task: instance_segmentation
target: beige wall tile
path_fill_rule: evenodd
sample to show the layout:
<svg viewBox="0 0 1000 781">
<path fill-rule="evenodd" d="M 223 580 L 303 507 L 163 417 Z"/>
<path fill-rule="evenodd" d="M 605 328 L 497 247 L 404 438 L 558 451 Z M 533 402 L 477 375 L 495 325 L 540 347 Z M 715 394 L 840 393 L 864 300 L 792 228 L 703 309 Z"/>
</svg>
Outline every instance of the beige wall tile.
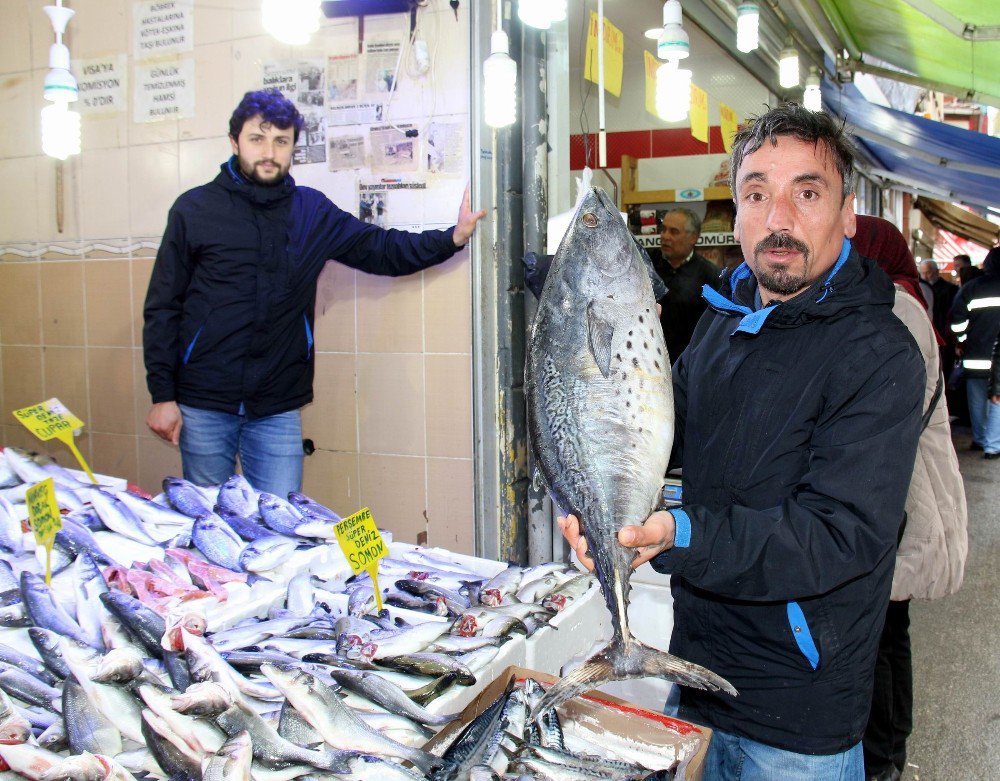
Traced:
<svg viewBox="0 0 1000 781">
<path fill-rule="evenodd" d="M 90 150 L 87 155 L 81 155 L 81 167 L 79 191 L 80 213 L 80 236 L 85 239 L 103 239 L 129 236 L 128 218 L 130 202 L 128 168 L 128 150 L 124 149 Z"/>
<path fill-rule="evenodd" d="M 457 256 L 442 264 L 424 272 L 425 290 L 424 298 L 425 302 L 425 349 L 432 353 L 471 353 L 472 313 L 469 250 L 463 250 Z"/>
<path fill-rule="evenodd" d="M 133 346 L 142 347 L 142 334 L 144 322 L 143 311 L 146 294 L 154 261 L 148 258 L 140 258 L 131 261 L 132 312 L 133 316 Z"/>
<path fill-rule="evenodd" d="M 232 92 L 232 41 L 226 41 L 196 46 L 194 54 L 196 78 L 196 111 L 194 117 L 179 120 L 179 136 L 180 140 L 214 137 L 227 132 L 229 118 L 234 108 L 230 100 Z M 195 37 L 199 36 L 196 17 Z"/>
<path fill-rule="evenodd" d="M 357 451 L 357 413 L 355 387 L 356 359 L 354 355 L 334 354 L 321 354 L 316 356 L 316 372 L 314 382 L 315 401 L 302 410 L 303 437 L 312 439 L 316 447 L 332 451 Z"/>
<path fill-rule="evenodd" d="M 178 448 L 152 435 L 142 435 L 137 438 L 138 460 L 138 485 L 144 490 L 154 496 L 162 491 L 162 481 L 167 476 L 182 476 L 181 456 Z"/>
<path fill-rule="evenodd" d="M 31 68 L 30 36 L 25 34 L 29 27 L 29 16 L 43 13 L 34 4 L 22 3 L 12 3 L 4 5 L 4 24 L 0 26 L 0 72 L 5 74 L 20 71 L 25 71 Z"/>
<path fill-rule="evenodd" d="M 196 48 L 203 45 L 223 41 L 229 41 L 233 36 L 233 27 L 234 9 L 247 13 L 246 7 L 242 3 L 234 4 L 233 0 L 214 0 L 209 4 L 196 4 L 194 21 L 195 41 Z"/>
<path fill-rule="evenodd" d="M 3 398 L 5 406 L 3 413 L 4 420 L 15 409 L 19 409 L 43 401 L 42 364 L 42 353 L 40 347 L 22 347 L 4 346 L 2 351 L 3 371 Z"/>
<path fill-rule="evenodd" d="M 131 4 L 123 0 L 74 0 L 72 7 L 76 10 L 76 14 L 70 22 L 68 27 L 70 38 L 69 42 L 74 59 L 84 59 L 104 56 L 117 53 L 131 53 L 131 35 L 132 23 Z"/>
<path fill-rule="evenodd" d="M 133 343 L 132 330 L 132 290 L 130 279 L 130 260 L 89 260 L 83 262 L 86 303 L 87 337 L 89 346 L 104 346 L 131 347 Z"/>
<path fill-rule="evenodd" d="M 4 118 L 4 131 L 0 136 L 0 158 L 6 158 L 30 156 L 41 152 L 41 138 L 35 135 L 36 121 L 34 115 L 35 100 L 32 93 L 34 81 L 30 72 L 26 70 L 19 73 L 10 73 L 0 77 L 0 93 L 3 97 L 5 107 Z M 5 17 L 3 27 L 7 28 L 7 21 Z M 5 45 L 0 41 L 0 49 Z"/>
<path fill-rule="evenodd" d="M 474 509 L 474 472 L 472 460 L 442 459 L 428 459 L 428 544 L 444 547 L 457 552 L 475 555 Z"/>
<path fill-rule="evenodd" d="M 421 274 L 395 278 L 358 273 L 357 278 L 357 298 L 358 352 L 402 352 L 415 353 L 423 350 L 423 339 L 421 319 L 423 310 Z"/>
<path fill-rule="evenodd" d="M 425 459 L 391 456 L 360 455 L 360 465 L 362 506 L 369 506 L 378 527 L 392 530 L 395 539 L 414 544 L 419 533 L 426 530 L 426 523 L 423 516 L 426 506 Z"/>
<path fill-rule="evenodd" d="M 128 122 L 128 144 L 133 147 L 148 145 L 169 144 L 176 143 L 179 139 L 179 120 L 165 120 L 145 123 Z M 132 109 L 132 95 L 128 98 L 130 117 Z M 197 84 L 195 85 L 197 107 Z"/>
<path fill-rule="evenodd" d="M 359 474 L 359 459 L 356 453 L 335 453 L 323 450 L 318 450 L 304 460 L 303 490 L 307 495 L 343 516 L 348 515 L 361 509 Z"/>
<path fill-rule="evenodd" d="M 151 400 L 146 383 L 146 375 L 143 357 L 143 352 L 141 348 L 134 348 L 132 352 L 134 389 L 134 408 L 136 432 L 140 434 L 150 434 L 145 421 L 151 405 Z"/>
<path fill-rule="evenodd" d="M 361 453 L 385 453 L 405 455 L 424 455 L 424 394 L 423 357 L 418 355 L 384 355 L 364 354 L 358 356 L 358 399 Z"/>
<path fill-rule="evenodd" d="M 35 162 L 33 157 L 0 158 L 0 182 L 5 183 L 0 189 L 0 242 L 20 242 L 36 240 L 38 227 L 36 200 L 38 196 Z"/>
<path fill-rule="evenodd" d="M 36 345 L 40 343 L 41 335 L 40 321 L 39 266 L 38 262 L 0 262 L 0 340 L 5 344 Z"/>
<path fill-rule="evenodd" d="M 42 290 L 42 316 L 41 321 L 43 338 L 45 345 L 83 345 L 85 341 L 84 286 L 83 261 L 65 262 L 44 261 L 39 264 Z"/>
<path fill-rule="evenodd" d="M 137 443 L 137 436 L 108 434 L 91 432 L 91 457 L 90 464 L 92 471 L 111 476 L 121 477 L 134 484 L 138 484 L 139 478 Z"/>
<path fill-rule="evenodd" d="M 131 196 L 129 214 L 130 236 L 155 236 L 162 235 L 167 219 L 168 211 L 179 194 L 178 146 L 175 142 L 129 147 L 129 184 Z"/>
<path fill-rule="evenodd" d="M 92 432 L 127 434 L 135 434 L 133 359 L 131 348 L 91 347 L 88 351 L 88 366 L 91 418 L 88 422 Z"/>
<path fill-rule="evenodd" d="M 472 458 L 472 372 L 471 355 L 426 355 L 425 359 L 426 387 L 427 455 L 433 457 Z"/>
<path fill-rule="evenodd" d="M 128 140 L 128 126 L 130 119 L 128 111 L 114 114 L 86 114 L 81 117 L 81 148 L 83 152 L 94 149 L 103 149 L 123 147 L 127 146 Z"/>
<path fill-rule="evenodd" d="M 45 399 L 56 397 L 71 411 L 90 426 L 88 397 L 86 361 L 86 350 L 82 347 L 45 346 L 43 350 L 44 362 L 44 386 L 42 395 Z"/>
<path fill-rule="evenodd" d="M 318 352 L 355 352 L 355 300 L 356 279 L 360 274 L 353 269 L 336 262 L 328 262 L 321 273 L 318 280 L 315 316 L 315 344 Z"/>
<path fill-rule="evenodd" d="M 179 181 L 178 194 L 211 181 L 219 173 L 219 167 L 231 154 L 229 142 L 225 136 L 216 134 L 212 137 L 181 141 L 179 145 Z"/>
</svg>

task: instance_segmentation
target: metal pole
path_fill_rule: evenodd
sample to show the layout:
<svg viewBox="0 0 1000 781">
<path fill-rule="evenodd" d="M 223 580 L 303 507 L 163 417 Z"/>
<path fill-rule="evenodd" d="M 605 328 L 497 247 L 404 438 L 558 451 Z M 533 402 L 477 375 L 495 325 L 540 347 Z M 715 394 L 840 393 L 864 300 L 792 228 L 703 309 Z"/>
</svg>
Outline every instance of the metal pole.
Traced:
<svg viewBox="0 0 1000 781">
<path fill-rule="evenodd" d="M 546 247 L 548 209 L 547 204 L 548 169 L 546 57 L 546 32 L 525 26 L 522 31 L 522 51 L 520 81 L 523 98 L 522 175 L 524 190 L 524 250 L 544 254 Z M 545 491 L 536 486 L 533 479 L 535 469 L 530 448 L 527 454 L 527 473 L 530 482 L 527 488 L 527 506 L 528 564 L 536 564 L 550 561 L 552 557 L 553 521 L 552 504 Z M 537 301 L 531 293 L 523 292 L 526 326 L 531 327 L 537 307 Z"/>
</svg>

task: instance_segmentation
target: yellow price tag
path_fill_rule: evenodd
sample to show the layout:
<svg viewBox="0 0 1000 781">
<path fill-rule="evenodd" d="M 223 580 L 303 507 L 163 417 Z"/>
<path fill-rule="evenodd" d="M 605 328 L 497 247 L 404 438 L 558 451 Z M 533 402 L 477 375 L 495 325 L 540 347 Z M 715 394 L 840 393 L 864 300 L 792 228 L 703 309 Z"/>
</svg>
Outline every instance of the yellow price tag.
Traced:
<svg viewBox="0 0 1000 781">
<path fill-rule="evenodd" d="M 363 571 L 367 571 L 373 582 L 378 611 L 382 610 L 381 594 L 377 578 L 379 560 L 388 555 L 388 550 L 374 521 L 370 509 L 366 507 L 358 512 L 343 519 L 334 525 L 335 535 L 345 556 L 355 575 Z"/>
<path fill-rule="evenodd" d="M 62 518 L 55 495 L 54 480 L 50 477 L 26 490 L 26 501 L 29 513 L 29 524 L 37 543 L 46 549 L 46 583 L 51 583 L 51 553 L 56 533 L 62 528 Z"/>
<path fill-rule="evenodd" d="M 74 442 L 74 432 L 84 427 L 84 422 L 71 413 L 56 397 L 38 404 L 13 411 L 13 415 L 34 435 L 42 441 L 46 441 L 57 438 L 68 447 L 93 483 L 98 482 Z"/>
</svg>

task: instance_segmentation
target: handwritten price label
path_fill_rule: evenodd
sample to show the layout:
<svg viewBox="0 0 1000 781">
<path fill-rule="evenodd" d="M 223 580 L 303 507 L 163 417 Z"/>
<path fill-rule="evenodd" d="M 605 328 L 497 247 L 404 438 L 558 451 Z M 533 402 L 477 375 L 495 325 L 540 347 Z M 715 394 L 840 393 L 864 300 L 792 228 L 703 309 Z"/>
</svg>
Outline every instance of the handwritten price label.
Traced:
<svg viewBox="0 0 1000 781">
<path fill-rule="evenodd" d="M 367 570 L 373 582 L 378 610 L 382 610 L 381 594 L 377 578 L 379 560 L 387 556 L 389 552 L 376 526 L 369 507 L 362 510 L 343 519 L 334 525 L 335 536 L 354 574 Z"/>
<path fill-rule="evenodd" d="M 62 527 L 62 518 L 55 495 L 54 482 L 52 478 L 48 478 L 26 490 L 26 499 L 29 515 L 29 524 L 34 535 L 36 542 L 46 550 L 46 582 L 51 584 L 51 553 L 55 536 Z"/>
<path fill-rule="evenodd" d="M 73 441 L 75 431 L 82 429 L 84 422 L 71 413 L 56 397 L 37 404 L 13 411 L 13 415 L 34 435 L 40 440 L 45 441 L 57 438 L 69 448 L 93 483 L 97 483 L 96 479 Z"/>
</svg>

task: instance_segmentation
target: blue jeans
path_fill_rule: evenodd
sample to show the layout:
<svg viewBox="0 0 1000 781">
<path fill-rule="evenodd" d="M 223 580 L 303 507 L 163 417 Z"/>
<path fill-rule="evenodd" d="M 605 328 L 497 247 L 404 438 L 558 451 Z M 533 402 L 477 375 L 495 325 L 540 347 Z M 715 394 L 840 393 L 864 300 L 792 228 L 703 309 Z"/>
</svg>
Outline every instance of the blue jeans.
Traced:
<svg viewBox="0 0 1000 781">
<path fill-rule="evenodd" d="M 976 378 L 966 378 L 967 391 L 973 438 L 974 442 L 982 446 L 986 453 L 1000 453 L 1000 404 L 993 403 L 988 396 L 988 378 Z"/>
<path fill-rule="evenodd" d="M 253 487 L 286 498 L 289 492 L 301 490 L 303 456 L 300 412 L 296 410 L 251 420 L 243 416 L 180 405 L 183 422 L 180 435 L 180 447 L 185 479 L 199 485 L 219 485 L 235 473 L 237 452 L 243 474 Z"/>
<path fill-rule="evenodd" d="M 807 755 L 780 749 L 746 738 L 719 731 L 714 728 L 704 767 L 703 781 L 864 781 L 864 760 L 861 742 L 845 752 L 832 755 Z M 665 715 L 684 719 L 687 715 L 680 711 L 680 689 L 675 685 L 668 696 L 664 709 Z"/>
</svg>

